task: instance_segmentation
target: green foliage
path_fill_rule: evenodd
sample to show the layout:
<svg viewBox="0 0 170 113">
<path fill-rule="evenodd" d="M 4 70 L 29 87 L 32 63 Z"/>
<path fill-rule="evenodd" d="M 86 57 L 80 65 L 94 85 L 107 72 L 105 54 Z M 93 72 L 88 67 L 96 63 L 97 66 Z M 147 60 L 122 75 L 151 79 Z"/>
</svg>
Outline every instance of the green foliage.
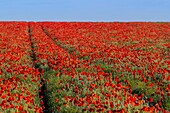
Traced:
<svg viewBox="0 0 170 113">
<path fill-rule="evenodd" d="M 90 58 L 90 56 L 82 56 L 81 59 L 84 60 L 89 60 Z"/>
<path fill-rule="evenodd" d="M 94 62 L 96 63 L 95 64 L 98 66 L 99 66 L 104 69 L 104 72 L 108 73 L 112 73 L 113 71 L 112 65 L 113 66 L 111 63 L 110 65 L 105 62 L 98 60 Z"/>
<path fill-rule="evenodd" d="M 170 97 L 166 97 L 166 99 L 164 99 L 163 104 L 164 109 L 169 110 L 170 110 Z"/>
</svg>

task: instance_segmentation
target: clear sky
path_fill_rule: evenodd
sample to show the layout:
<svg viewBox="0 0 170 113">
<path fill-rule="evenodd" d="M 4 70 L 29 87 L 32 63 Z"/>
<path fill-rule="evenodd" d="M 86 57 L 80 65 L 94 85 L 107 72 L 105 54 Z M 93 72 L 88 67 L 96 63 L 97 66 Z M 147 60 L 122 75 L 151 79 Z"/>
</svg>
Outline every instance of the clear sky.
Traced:
<svg viewBox="0 0 170 113">
<path fill-rule="evenodd" d="M 170 0 L 0 0 L 0 21 L 169 21 L 170 23 Z"/>
</svg>

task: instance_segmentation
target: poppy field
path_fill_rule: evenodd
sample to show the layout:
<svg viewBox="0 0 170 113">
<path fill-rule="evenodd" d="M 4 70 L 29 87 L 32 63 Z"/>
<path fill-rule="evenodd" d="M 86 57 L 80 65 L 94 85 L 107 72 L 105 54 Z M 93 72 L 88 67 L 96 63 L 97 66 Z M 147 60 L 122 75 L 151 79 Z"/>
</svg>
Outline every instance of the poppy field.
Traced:
<svg viewBox="0 0 170 113">
<path fill-rule="evenodd" d="M 166 113 L 170 113 L 170 23 L 152 22 L 0 22 L 0 113 L 85 113 Z"/>
</svg>

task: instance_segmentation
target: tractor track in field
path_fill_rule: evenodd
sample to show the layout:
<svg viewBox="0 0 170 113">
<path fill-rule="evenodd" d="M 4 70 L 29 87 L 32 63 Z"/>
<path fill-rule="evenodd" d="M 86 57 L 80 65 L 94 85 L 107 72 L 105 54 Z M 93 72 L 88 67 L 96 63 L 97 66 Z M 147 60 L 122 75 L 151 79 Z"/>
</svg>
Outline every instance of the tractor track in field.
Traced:
<svg viewBox="0 0 170 113">
<path fill-rule="evenodd" d="M 47 29 L 43 29 L 45 28 L 41 25 L 40 25 L 42 29 L 42 30 L 50 39 L 54 41 L 54 43 L 58 45 L 59 46 L 61 46 L 57 44 L 56 40 L 52 38 L 50 34 L 49 34 Z M 62 46 L 61 47 L 64 49 Z"/>
<path fill-rule="evenodd" d="M 74 51 L 78 53 L 78 52 L 75 48 L 70 46 L 68 49 L 66 46 L 65 48 L 65 44 L 61 45 L 63 44 L 58 44 L 58 41 L 56 39 L 52 38 L 52 37 L 48 31 L 49 30 L 45 29 L 42 25 L 40 25 L 42 29 L 43 32 L 53 41 L 56 45 L 60 47 L 64 50 L 66 51 L 71 55 L 73 54 L 70 54 Z M 70 49 L 69 51 L 69 48 L 73 48 L 71 49 L 73 50 Z M 57 38 L 56 36 L 55 38 Z M 80 59 L 79 57 L 78 59 Z"/>
<path fill-rule="evenodd" d="M 41 77 L 40 82 L 39 95 L 39 99 L 40 97 L 42 104 L 43 102 L 42 108 L 43 106 L 43 112 L 46 113 L 50 113 L 48 111 L 48 107 L 49 109 L 47 102 L 48 104 L 48 98 L 46 96 L 46 88 L 47 90 L 45 83 L 46 82 L 44 78 L 43 80 L 42 74 L 42 70 L 38 64 L 37 66 L 37 62 L 36 62 L 38 58 L 38 57 L 35 53 L 34 48 L 34 44 L 32 38 L 33 33 L 30 23 L 28 23 L 28 29 L 29 37 L 31 45 L 31 56 L 33 63 L 34 68 L 39 70 L 40 74 L 40 79 Z"/>
<path fill-rule="evenodd" d="M 58 46 L 60 46 L 63 50 L 67 50 L 60 45 L 56 43 L 58 42 L 54 39 L 52 37 L 49 33 L 47 29 L 46 29 L 41 25 L 40 25 L 42 29 L 42 30 L 54 43 Z"/>
</svg>

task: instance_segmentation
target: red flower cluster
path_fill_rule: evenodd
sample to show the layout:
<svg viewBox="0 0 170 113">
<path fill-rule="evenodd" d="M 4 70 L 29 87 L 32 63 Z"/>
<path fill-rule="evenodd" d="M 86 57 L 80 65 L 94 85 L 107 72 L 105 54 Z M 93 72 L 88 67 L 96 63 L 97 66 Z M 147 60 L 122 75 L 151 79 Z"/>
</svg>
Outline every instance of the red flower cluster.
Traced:
<svg viewBox="0 0 170 113">
<path fill-rule="evenodd" d="M 42 112 L 42 108 L 37 100 L 38 100 L 39 81 L 40 79 L 38 69 L 37 71 L 34 67 L 33 69 L 33 63 L 30 56 L 31 52 L 31 44 L 29 39 L 28 30 L 28 23 L 20 22 L 1 22 L 0 25 L 0 112 Z"/>
<path fill-rule="evenodd" d="M 52 22 L 44 22 L 38 23 L 32 22 L 28 23 L 24 22 L 5 22 L 0 24 L 0 112 L 43 112 L 44 109 L 53 112 L 57 111 L 62 112 L 100 112 L 117 113 L 136 112 L 144 111 L 152 113 L 161 112 L 166 112 L 170 111 L 170 47 L 170 23 L 152 23 L 102 23 L 82 22 L 78 23 L 60 22 L 56 23 Z M 39 90 L 41 87 L 45 87 L 44 91 Z M 44 98 L 49 101 L 43 101 Z M 39 96 L 39 93 L 44 94 Z"/>
</svg>

